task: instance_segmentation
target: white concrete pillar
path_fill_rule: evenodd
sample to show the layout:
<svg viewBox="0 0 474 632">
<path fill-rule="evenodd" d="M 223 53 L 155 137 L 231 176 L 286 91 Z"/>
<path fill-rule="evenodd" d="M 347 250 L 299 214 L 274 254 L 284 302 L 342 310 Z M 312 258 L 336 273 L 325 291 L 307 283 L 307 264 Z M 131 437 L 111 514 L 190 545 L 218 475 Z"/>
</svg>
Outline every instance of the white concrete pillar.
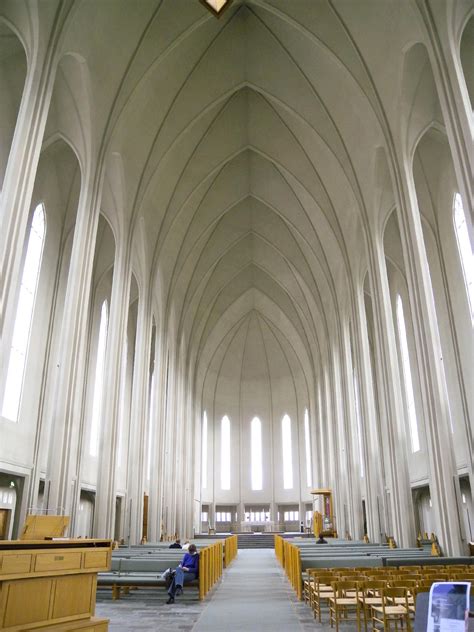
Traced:
<svg viewBox="0 0 474 632">
<path fill-rule="evenodd" d="M 414 181 L 409 161 L 405 160 L 404 182 L 406 203 L 399 215 L 400 232 L 406 269 L 415 342 L 421 389 L 421 398 L 429 464 L 429 479 L 431 496 L 437 527 L 437 535 L 444 549 L 444 553 L 450 555 L 459 555 L 464 552 L 462 538 L 460 495 L 453 441 L 449 418 L 449 405 L 442 361 L 442 353 L 433 294 Z"/>
<path fill-rule="evenodd" d="M 78 207 L 65 301 L 60 336 L 57 373 L 52 387 L 54 395 L 54 405 L 52 413 L 44 505 L 52 513 L 57 511 L 63 514 L 70 514 L 73 509 L 74 497 L 77 492 L 80 467 L 83 388 L 87 342 L 90 298 L 96 235 L 99 215 L 99 206 L 93 199 L 89 176 L 84 174 Z"/>
<path fill-rule="evenodd" d="M 0 341 L 4 340 L 4 332 L 9 330 L 8 321 L 14 317 L 14 306 L 8 306 L 7 298 L 15 295 L 14 286 L 18 279 L 32 196 L 52 94 L 58 60 L 57 54 L 58 42 L 70 8 L 68 2 L 58 3 L 57 10 L 39 20 L 37 16 L 31 16 L 32 23 L 36 23 L 37 31 L 29 43 L 31 48 L 28 52 L 28 68 L 13 139 L 5 175 L 0 204 Z M 0 355 L 5 355 L 0 347 Z"/>
<path fill-rule="evenodd" d="M 370 282 L 374 313 L 374 336 L 376 351 L 376 360 L 380 386 L 380 399 L 381 431 L 384 438 L 386 469 L 386 502 L 390 500 L 390 506 L 387 511 L 391 517 L 393 533 L 387 534 L 394 536 L 399 546 L 412 546 L 416 539 L 413 508 L 407 460 L 407 442 L 404 419 L 405 415 L 402 404 L 402 394 L 397 355 L 392 311 L 387 277 L 385 257 L 381 243 L 376 241 L 374 251 L 374 263 L 370 270 Z"/>
<path fill-rule="evenodd" d="M 130 278 L 130 268 L 129 253 L 127 247 L 122 244 L 117 244 L 116 248 L 107 342 L 104 376 L 104 401 L 102 409 L 101 429 L 99 455 L 99 470 L 96 495 L 96 507 L 94 517 L 94 534 L 98 537 L 113 537 L 115 527 L 117 444 L 120 418 L 121 378 L 123 361 L 124 345 L 127 335 L 127 325 L 129 306 Z"/>
<path fill-rule="evenodd" d="M 379 427 L 377 420 L 374 387 L 374 377 L 372 373 L 366 314 L 364 302 L 363 289 L 356 296 L 355 316 L 356 314 L 355 343 L 359 351 L 357 355 L 359 380 L 361 421 L 363 436 L 364 466 L 365 474 L 364 486 L 367 516 L 367 526 L 369 538 L 373 542 L 380 542 L 383 531 L 377 504 L 377 498 L 383 498 L 383 492 L 385 476 L 384 458 Z"/>
<path fill-rule="evenodd" d="M 154 392 L 151 396 L 155 397 L 154 416 L 153 422 L 154 426 L 154 433 L 152 445 L 151 458 L 152 465 L 151 470 L 149 508 L 149 542 L 158 542 L 161 536 L 163 480 L 163 468 L 165 464 L 163 438 L 163 396 L 165 385 L 166 372 L 162 369 L 165 365 L 163 357 L 163 336 L 160 329 L 157 326 L 155 341 L 155 369 Z"/>
<path fill-rule="evenodd" d="M 472 111 L 469 97 L 463 85 L 463 71 L 459 57 L 459 42 L 456 41 L 460 34 L 456 20 L 462 14 L 455 15 L 457 2 L 439 3 L 416 0 L 429 40 L 428 52 L 451 151 L 456 176 L 466 215 L 474 216 L 473 202 L 474 195 L 472 174 L 474 170 L 474 153 L 472 149 Z M 471 231 L 471 244 L 474 240 L 474 236 Z"/>
<path fill-rule="evenodd" d="M 129 484 L 128 505 L 127 509 L 128 515 L 127 524 L 130 530 L 129 540 L 132 545 L 140 542 L 142 534 L 145 454 L 145 434 L 148 406 L 149 378 L 149 367 L 151 336 L 151 317 L 148 307 L 149 303 L 146 288 L 141 288 L 138 308 L 136 342 L 134 361 L 131 412 L 129 457 L 128 461 L 129 473 L 128 478 Z"/>
</svg>

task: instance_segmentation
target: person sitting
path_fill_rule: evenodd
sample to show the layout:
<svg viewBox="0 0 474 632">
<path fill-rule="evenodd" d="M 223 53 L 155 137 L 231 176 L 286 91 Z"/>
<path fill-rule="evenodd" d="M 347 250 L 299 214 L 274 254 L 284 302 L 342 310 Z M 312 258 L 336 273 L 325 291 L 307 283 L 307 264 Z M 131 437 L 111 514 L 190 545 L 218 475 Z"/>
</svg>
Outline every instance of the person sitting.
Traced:
<svg viewBox="0 0 474 632">
<path fill-rule="evenodd" d="M 168 590 L 169 598 L 166 603 L 171 605 L 175 600 L 175 596 L 179 596 L 183 591 L 183 585 L 197 579 L 199 574 L 199 555 L 195 545 L 191 544 L 188 551 L 184 556 L 181 562 L 177 568 L 171 584 Z"/>
<path fill-rule="evenodd" d="M 316 542 L 316 544 L 326 544 L 328 543 L 324 538 L 322 533 L 319 534 L 319 538 Z"/>
<path fill-rule="evenodd" d="M 182 547 L 179 538 L 176 538 L 175 542 L 170 545 L 169 548 L 172 549 L 181 549 Z"/>
<path fill-rule="evenodd" d="M 182 549 L 187 551 L 189 548 L 190 544 L 189 540 L 185 540 L 184 545 L 183 543 Z"/>
</svg>

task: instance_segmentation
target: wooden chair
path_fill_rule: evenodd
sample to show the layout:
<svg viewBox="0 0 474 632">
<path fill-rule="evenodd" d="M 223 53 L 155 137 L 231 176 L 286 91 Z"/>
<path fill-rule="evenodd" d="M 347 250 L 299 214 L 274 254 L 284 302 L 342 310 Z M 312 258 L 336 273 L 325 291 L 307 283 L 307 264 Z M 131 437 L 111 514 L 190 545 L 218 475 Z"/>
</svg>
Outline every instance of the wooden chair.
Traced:
<svg viewBox="0 0 474 632">
<path fill-rule="evenodd" d="M 407 631 L 411 631 L 410 613 L 408 599 L 408 593 L 407 589 L 400 587 L 390 587 L 380 591 L 381 600 L 381 604 L 372 606 L 372 624 L 373 632 L 383 629 L 384 632 L 389 632 L 393 622 L 395 631 L 398 632 L 398 624 L 402 629 L 405 622 Z M 401 599 L 402 603 L 395 603 Z"/>
<path fill-rule="evenodd" d="M 368 619 L 371 614 L 371 607 L 374 605 L 381 605 L 381 600 L 380 591 L 388 587 L 385 580 L 366 580 L 360 587 L 359 599 L 360 605 L 359 615 L 363 614 L 364 620 L 364 626 L 365 632 L 367 632 L 367 627 Z"/>
<path fill-rule="evenodd" d="M 465 581 L 474 582 L 474 572 L 463 572 L 456 574 L 456 581 Z"/>
<path fill-rule="evenodd" d="M 310 603 L 311 592 L 313 580 L 313 575 L 318 574 L 320 570 L 319 568 L 306 568 L 307 578 L 303 580 L 303 598 L 305 603 Z"/>
<path fill-rule="evenodd" d="M 336 631 L 339 632 L 339 624 L 341 620 L 347 621 L 351 620 L 355 620 L 358 632 L 360 632 L 360 612 L 359 589 L 359 582 L 355 581 L 338 581 L 333 583 L 333 588 L 334 594 L 329 600 L 329 614 L 331 628 L 335 623 Z M 355 616 L 351 619 L 350 616 L 351 614 Z"/>
<path fill-rule="evenodd" d="M 321 623 L 321 614 L 322 606 L 328 603 L 329 599 L 333 596 L 333 589 L 332 584 L 336 579 L 333 574 L 328 574 L 324 575 L 318 575 L 314 577 L 313 584 L 312 603 L 311 601 L 314 617 L 319 619 L 317 620 Z"/>
</svg>

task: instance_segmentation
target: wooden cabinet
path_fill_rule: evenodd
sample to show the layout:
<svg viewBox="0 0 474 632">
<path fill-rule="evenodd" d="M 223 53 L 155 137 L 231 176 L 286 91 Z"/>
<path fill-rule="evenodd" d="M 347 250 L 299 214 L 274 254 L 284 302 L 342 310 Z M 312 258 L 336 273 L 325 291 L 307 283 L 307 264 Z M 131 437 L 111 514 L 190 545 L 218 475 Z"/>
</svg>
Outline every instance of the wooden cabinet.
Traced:
<svg viewBox="0 0 474 632">
<path fill-rule="evenodd" d="M 8 541 L 0 542 L 0 631 L 15 632 L 22 630 L 47 630 L 104 632 L 108 630 L 108 620 L 94 618 L 97 580 L 97 572 L 109 569 L 111 557 L 111 542 L 107 540 L 69 540 L 65 541 Z"/>
</svg>

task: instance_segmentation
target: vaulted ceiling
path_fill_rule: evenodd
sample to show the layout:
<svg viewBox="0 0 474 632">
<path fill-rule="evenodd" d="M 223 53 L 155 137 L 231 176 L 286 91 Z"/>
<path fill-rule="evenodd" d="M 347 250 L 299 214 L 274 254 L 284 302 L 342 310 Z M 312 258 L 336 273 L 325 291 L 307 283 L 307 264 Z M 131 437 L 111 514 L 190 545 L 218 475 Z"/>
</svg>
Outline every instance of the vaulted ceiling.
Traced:
<svg viewBox="0 0 474 632">
<path fill-rule="evenodd" d="M 206 372 L 217 353 L 225 355 L 236 331 L 244 340 L 245 323 L 262 324 L 298 357 L 306 379 L 314 378 L 319 358 L 327 353 L 328 339 L 340 324 L 339 316 L 354 299 L 354 283 L 362 279 L 367 267 L 366 243 L 372 226 L 381 222 L 374 192 L 381 179 L 376 153 L 389 142 L 398 114 L 397 98 L 405 43 L 419 37 L 414 4 L 397 0 L 235 0 L 218 20 L 197 0 L 153 0 L 101 2 L 86 0 L 73 5 L 56 87 L 63 94 L 75 95 L 84 153 L 104 166 L 105 175 L 102 211 L 119 233 L 133 240 L 153 288 L 160 318 L 171 324 L 178 343 L 185 342 L 189 360 Z M 80 105 L 85 93 L 91 96 L 88 107 Z M 55 123 L 50 121 L 48 132 L 53 135 Z"/>
</svg>

